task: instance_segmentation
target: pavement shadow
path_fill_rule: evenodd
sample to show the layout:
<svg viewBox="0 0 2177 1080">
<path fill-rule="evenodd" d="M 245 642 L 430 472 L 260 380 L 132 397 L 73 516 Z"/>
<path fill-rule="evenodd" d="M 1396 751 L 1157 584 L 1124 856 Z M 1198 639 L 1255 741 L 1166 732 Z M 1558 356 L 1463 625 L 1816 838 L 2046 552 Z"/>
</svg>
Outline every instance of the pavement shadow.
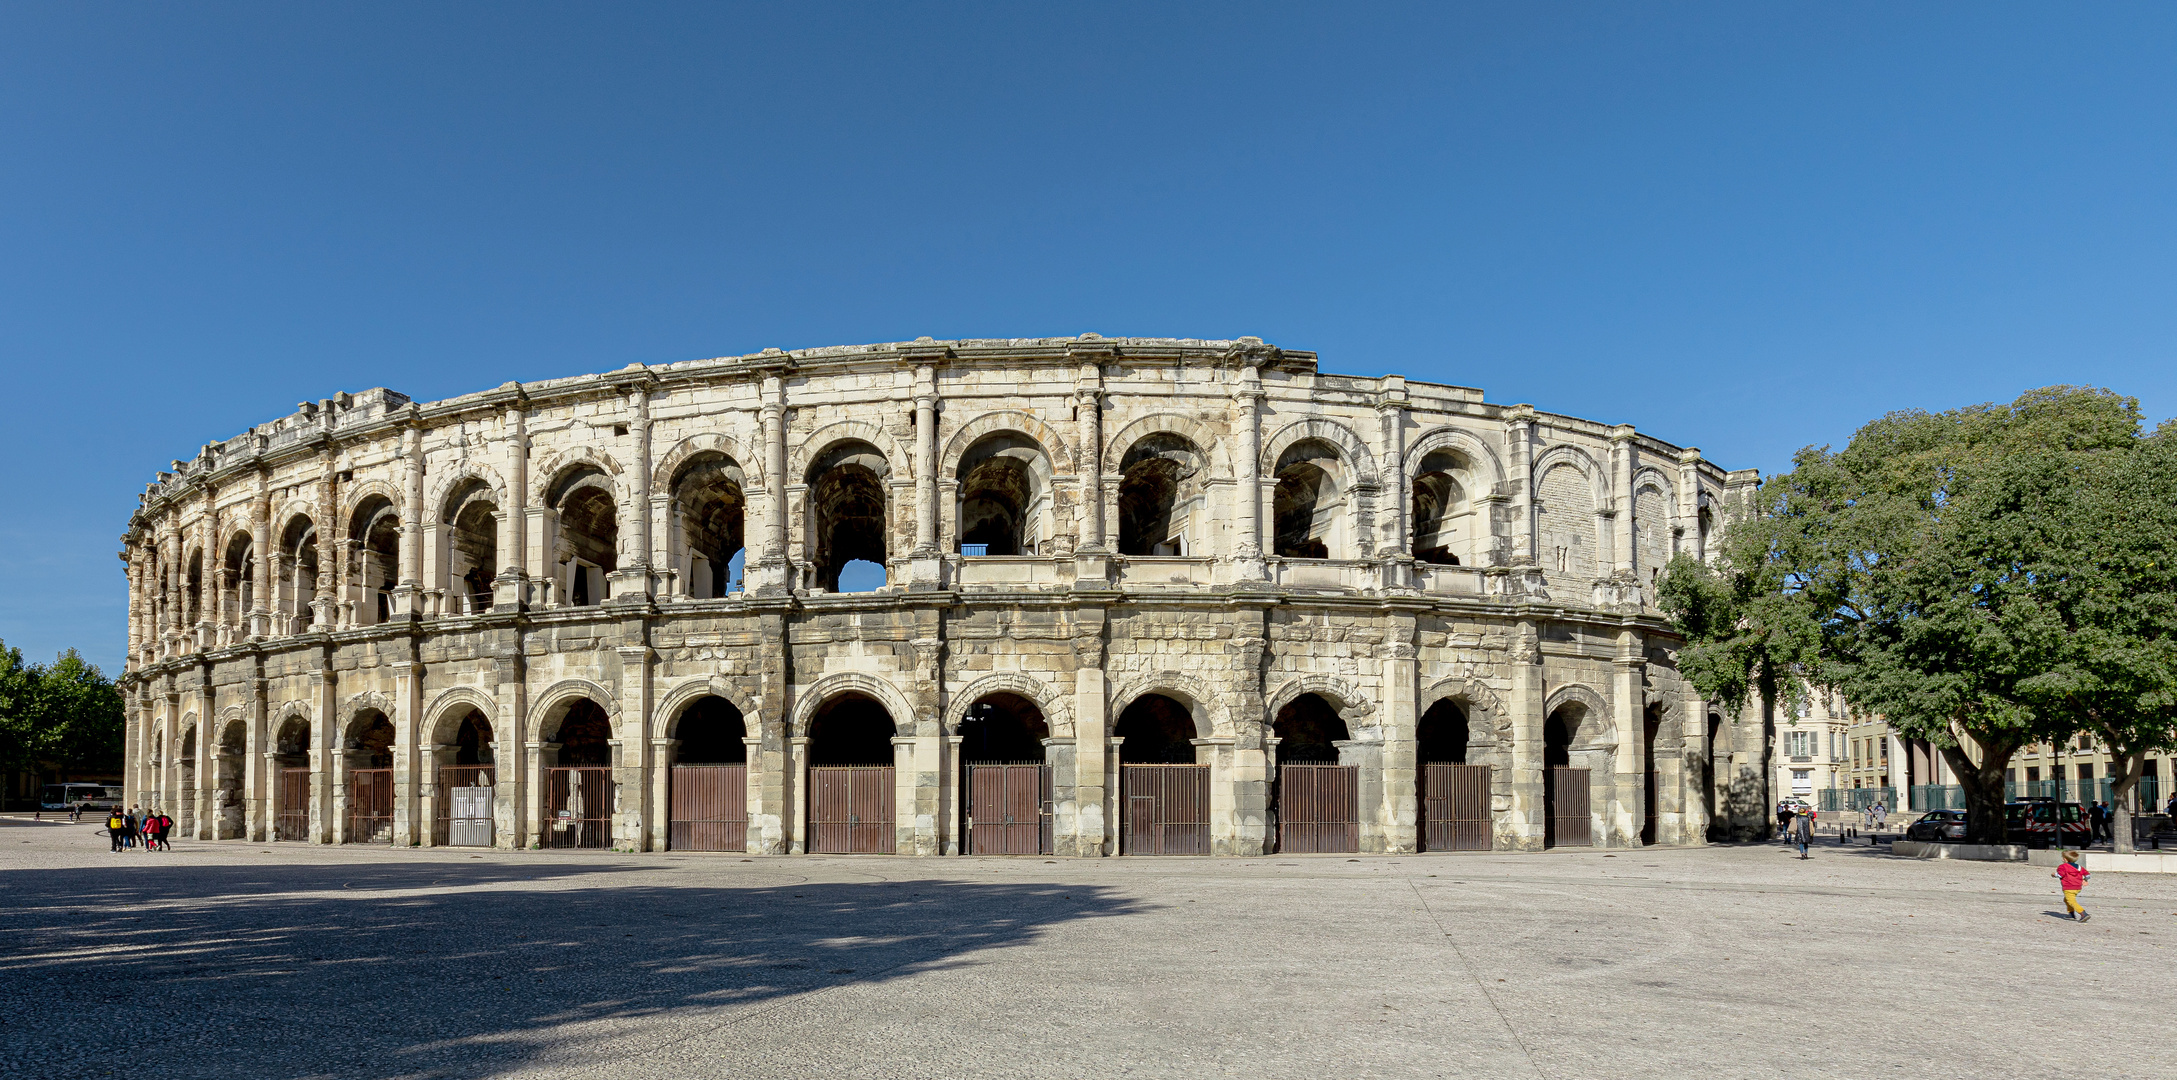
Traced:
<svg viewBox="0 0 2177 1080">
<path fill-rule="evenodd" d="M 175 1077 L 477 1076 L 533 1065 L 578 1023 L 686 1012 L 690 1023 L 708 1027 L 752 1004 L 849 983 L 891 980 L 960 963 L 977 951 L 1031 943 L 1059 922 L 1129 914 L 1138 905 L 1096 886 L 939 881 L 723 886 L 712 876 L 657 874 L 655 865 L 401 862 L 348 866 L 105 868 L 0 872 L 0 1014 L 9 1017 L 0 1049 L 0 1073 L 47 1078 L 123 1075 Z M 763 880 L 774 881 L 790 864 L 768 863 Z M 585 1032 L 589 1038 L 625 1031 L 608 1023 Z"/>
</svg>

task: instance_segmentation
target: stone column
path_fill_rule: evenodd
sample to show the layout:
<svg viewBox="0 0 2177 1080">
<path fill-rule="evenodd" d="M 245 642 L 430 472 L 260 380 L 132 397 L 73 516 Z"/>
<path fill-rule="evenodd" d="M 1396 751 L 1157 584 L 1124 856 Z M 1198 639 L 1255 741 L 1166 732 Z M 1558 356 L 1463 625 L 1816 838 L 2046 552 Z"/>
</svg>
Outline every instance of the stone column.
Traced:
<svg viewBox="0 0 2177 1080">
<path fill-rule="evenodd" d="M 1382 737 L 1379 760 L 1381 771 L 1381 801 L 1372 808 L 1383 840 L 1383 850 L 1396 855 L 1418 851 L 1418 825 L 1420 806 L 1417 724 L 1418 664 L 1413 638 L 1417 622 L 1415 610 L 1395 610 L 1389 613 L 1382 671 L 1383 712 L 1380 721 Z"/>
<path fill-rule="evenodd" d="M 936 398 L 933 367 L 924 364 L 915 370 L 915 426 L 916 438 L 914 463 L 916 474 L 916 555 L 936 552 L 938 532 Z"/>
<path fill-rule="evenodd" d="M 1618 574 L 1632 574 L 1635 570 L 1634 533 L 1634 518 L 1632 480 L 1635 453 L 1634 428 L 1630 425 L 1619 425 L 1610 432 L 1612 465 L 1611 496 L 1613 567 Z"/>
<path fill-rule="evenodd" d="M 1074 829 L 1071 837 L 1061 833 L 1056 843 L 1060 853 L 1086 857 L 1109 855 L 1116 818 L 1106 818 L 1107 792 L 1115 790 L 1117 777 L 1108 771 L 1104 747 L 1108 729 L 1107 675 L 1103 669 L 1105 610 L 1099 606 L 1076 609 L 1074 697 L 1075 733 L 1075 772 Z"/>
<path fill-rule="evenodd" d="M 320 477 L 315 521 L 318 538 L 319 562 L 313 597 L 307 601 L 313 616 L 310 630 L 321 633 L 333 630 L 337 624 L 338 587 L 344 584 L 344 562 L 339 522 L 337 465 L 330 440 L 320 449 Z"/>
<path fill-rule="evenodd" d="M 262 675 L 261 659 L 251 681 L 247 718 L 248 729 L 243 761 L 245 797 L 244 822 L 246 839 L 262 843 L 270 839 L 271 791 L 272 776 L 269 766 L 270 753 L 268 723 L 269 685 Z"/>
<path fill-rule="evenodd" d="M 924 848 L 925 842 L 932 838 L 921 835 L 919 811 L 922 807 L 919 779 L 920 772 L 917 736 L 893 737 L 895 776 L 895 853 L 900 855 L 935 854 Z M 930 816 L 934 825 L 934 811 Z"/>
<path fill-rule="evenodd" d="M 1241 580 L 1261 580 L 1265 573 L 1261 512 L 1260 456 L 1260 406 L 1265 396 L 1260 384 L 1259 372 L 1253 366 L 1242 366 L 1240 387 L 1235 393 L 1240 441 L 1235 480 L 1236 512 L 1234 516 L 1237 539 L 1233 549 L 1236 568 L 1235 577 Z"/>
<path fill-rule="evenodd" d="M 338 811 L 345 806 L 346 767 L 343 728 L 347 719 L 339 713 L 337 676 L 331 665 L 332 650 L 329 646 L 315 650 L 319 668 L 311 676 L 314 750 L 312 755 L 313 807 L 312 843 L 339 843 L 346 823 Z"/>
<path fill-rule="evenodd" d="M 1212 773 L 1211 802 L 1212 853 L 1258 856 L 1267 850 L 1269 842 L 1269 788 L 1272 766 L 1265 741 L 1270 729 L 1263 686 L 1263 661 L 1267 652 L 1267 608 L 1249 605 L 1227 609 L 1234 628 L 1230 645 L 1231 715 L 1235 729 L 1234 736 L 1216 738 L 1222 768 Z M 1217 814 L 1221 806 L 1229 815 L 1229 831 L 1219 832 Z"/>
<path fill-rule="evenodd" d="M 628 480 L 626 505 L 616 507 L 621 537 L 618 568 L 608 576 L 612 602 L 639 602 L 653 596 L 652 570 L 665 570 L 664 563 L 652 563 L 652 520 L 650 490 L 651 448 L 651 427 L 647 385 L 637 385 L 628 389 L 627 398 L 629 438 L 633 441 L 631 475 Z"/>
<path fill-rule="evenodd" d="M 1706 844 L 1709 825 L 1713 814 L 1717 780 L 1722 779 L 1714 763 L 1714 750 L 1708 738 L 1708 710 L 1704 700 L 1689 693 L 1682 701 L 1680 730 L 1685 766 L 1681 771 L 1687 791 L 1683 800 L 1684 812 L 1680 844 Z"/>
<path fill-rule="evenodd" d="M 1683 449 L 1678 456 L 1677 499 L 1673 554 L 1690 554 L 1697 558 L 1706 558 L 1699 546 L 1698 500 L 1699 494 L 1699 463 L 1702 457 L 1698 448 L 1689 447 Z M 1703 728 L 1705 739 L 1705 717 Z"/>
<path fill-rule="evenodd" d="M 1382 449 L 1379 455 L 1380 490 L 1382 503 L 1377 512 L 1377 555 L 1385 561 L 1387 586 L 1404 588 L 1411 586 L 1413 561 L 1408 518 L 1411 508 L 1404 463 L 1407 395 L 1403 376 L 1384 376 L 1377 406 L 1381 427 Z"/>
<path fill-rule="evenodd" d="M 788 550 L 788 485 L 783 379 L 777 373 L 765 374 L 762 383 L 762 421 L 765 443 L 767 492 L 770 496 L 766 542 L 762 560 L 765 570 L 759 592 L 779 592 L 791 589 L 791 563 Z"/>
<path fill-rule="evenodd" d="M 617 695 L 623 709 L 617 734 L 626 750 L 614 760 L 614 783 L 623 796 L 616 811 L 615 842 L 624 843 L 632 850 L 655 850 L 645 845 L 664 817 L 662 798 L 653 799 L 653 760 L 643 749 L 663 736 L 655 724 L 652 670 L 656 654 L 646 644 L 618 647 L 619 669 Z M 662 832 L 657 847 L 662 848 Z"/>
<path fill-rule="evenodd" d="M 649 804 L 653 809 L 647 821 L 647 850 L 665 851 L 670 849 L 669 822 L 671 769 L 675 750 L 680 741 L 658 735 L 649 739 L 648 782 L 647 788 Z M 751 752 L 750 761 L 756 756 Z"/>
<path fill-rule="evenodd" d="M 207 684 L 202 688 L 201 696 L 203 704 L 197 726 L 194 767 L 196 778 L 191 819 L 186 835 L 199 839 L 215 839 L 217 826 L 213 820 L 216 810 L 215 796 L 218 778 L 214 764 L 216 757 L 214 749 L 219 727 L 215 711 L 217 700 L 215 691 Z"/>
<path fill-rule="evenodd" d="M 1532 618 L 1522 617 L 1513 625 L 1512 646 L 1507 660 L 1512 686 L 1506 705 L 1511 714 L 1510 780 L 1502 797 L 1492 790 L 1492 815 L 1495 820 L 1494 847 L 1499 850 L 1540 850 L 1544 846 L 1548 811 L 1545 796 L 1544 726 L 1547 689 L 1539 648 L 1539 627 Z"/>
<path fill-rule="evenodd" d="M 541 818 L 541 773 L 543 746 L 527 715 L 526 665 L 519 653 L 498 658 L 489 674 L 497 681 L 494 697 L 498 715 L 492 718 L 494 746 L 494 846 L 519 849 L 542 835 L 531 836 Z M 505 748 L 508 753 L 498 753 L 496 748 Z"/>
<path fill-rule="evenodd" d="M 527 606 L 528 554 L 526 519 L 530 508 L 526 422 L 526 401 L 518 384 L 511 384 L 515 394 L 504 413 L 508 498 L 511 506 L 501 508 L 497 516 L 499 550 L 502 565 L 493 588 L 494 611 L 515 611 Z"/>
<path fill-rule="evenodd" d="M 1534 566 L 1540 562 L 1534 509 L 1533 444 L 1534 410 L 1530 404 L 1514 405 L 1508 412 L 1506 428 L 1513 519 L 1511 534 L 1511 560 L 1514 565 Z"/>
<path fill-rule="evenodd" d="M 937 831 L 940 838 L 940 854 L 959 855 L 968 851 L 967 839 L 962 830 L 964 796 L 961 787 L 965 777 L 961 753 L 964 736 L 947 734 L 936 744 L 939 755 L 937 768 L 940 787 L 937 823 Z"/>
<path fill-rule="evenodd" d="M 786 824 L 787 850 L 790 854 L 806 853 L 808 808 L 807 804 L 808 766 L 808 737 L 793 737 L 788 740 L 789 812 Z"/>
<path fill-rule="evenodd" d="M 146 659 L 143 647 L 145 614 L 144 559 L 136 540 L 130 539 L 125 545 L 122 556 L 129 595 L 127 622 L 128 642 L 128 656 L 134 665 L 143 665 Z"/>
<path fill-rule="evenodd" d="M 1103 518 L 1101 407 L 1102 403 L 1101 368 L 1098 364 L 1084 363 L 1077 384 L 1076 409 L 1077 471 L 1081 492 L 1079 515 L 1079 549 L 1086 552 L 1102 552 L 1107 545 Z"/>
<path fill-rule="evenodd" d="M 252 547 L 254 558 L 253 594 L 249 622 L 249 636 L 262 640 L 273 632 L 271 609 L 276 540 L 271 536 L 269 473 L 261 467 L 256 479 L 256 489 L 252 502 Z"/>
<path fill-rule="evenodd" d="M 1619 632 L 1613 673 L 1611 705 L 1617 730 L 1616 774 L 1613 780 L 1607 835 L 1611 847 L 1639 847 L 1649 762 L 1644 757 L 1645 669 L 1644 641 L 1637 631 L 1625 628 Z"/>
<path fill-rule="evenodd" d="M 412 425 L 402 431 L 403 506 L 399 540 L 400 578 L 394 593 L 395 614 L 422 615 L 420 591 L 424 586 L 423 562 L 424 466 L 420 428 Z"/>
<path fill-rule="evenodd" d="M 764 828 L 765 806 L 765 774 L 775 772 L 783 755 L 764 752 L 765 740 L 760 737 L 744 737 L 746 763 L 745 808 L 749 825 L 746 833 L 745 850 L 748 855 L 775 854 L 782 850 L 776 828 L 776 816 L 772 817 L 772 827 Z"/>
</svg>

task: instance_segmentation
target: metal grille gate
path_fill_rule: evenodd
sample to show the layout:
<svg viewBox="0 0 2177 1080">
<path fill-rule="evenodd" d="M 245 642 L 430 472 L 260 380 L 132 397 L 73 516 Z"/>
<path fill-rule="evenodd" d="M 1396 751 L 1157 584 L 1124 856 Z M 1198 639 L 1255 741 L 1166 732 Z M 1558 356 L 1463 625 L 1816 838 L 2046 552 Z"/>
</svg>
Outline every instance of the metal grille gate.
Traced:
<svg viewBox="0 0 2177 1080">
<path fill-rule="evenodd" d="M 1546 846 L 1592 846 L 1592 825 L 1590 803 L 1589 769 L 1551 765 L 1546 771 L 1546 796 L 1550 809 Z"/>
<path fill-rule="evenodd" d="M 344 841 L 351 843 L 391 843 L 393 836 L 393 809 L 394 799 L 393 770 L 389 768 L 349 769 L 348 778 L 347 821 Z"/>
<path fill-rule="evenodd" d="M 1288 764 L 1280 766 L 1277 798 L 1278 850 L 1282 853 L 1345 853 L 1358 851 L 1358 767 L 1329 764 Z"/>
<path fill-rule="evenodd" d="M 1041 764 L 967 765 L 967 815 L 971 855 L 1032 855 L 1053 853 L 1052 769 Z"/>
<path fill-rule="evenodd" d="M 813 853 L 863 854 L 892 854 L 895 850 L 895 766 L 822 766 L 810 768 L 809 842 L 807 850 Z"/>
<path fill-rule="evenodd" d="M 1430 762 L 1424 766 L 1422 803 L 1424 814 L 1421 849 L 1427 851 L 1490 850 L 1492 846 L 1490 807 L 1490 766 Z"/>
<path fill-rule="evenodd" d="M 283 768 L 278 771 L 278 786 L 273 839 L 287 841 L 308 841 L 309 814 L 310 768 Z"/>
<path fill-rule="evenodd" d="M 542 846 L 552 848 L 605 848 L 609 846 L 612 790 L 611 768 L 602 766 L 556 767 L 546 769 L 545 825 Z"/>
<path fill-rule="evenodd" d="M 675 765 L 670 769 L 668 849 L 678 851 L 746 851 L 748 823 L 746 787 L 747 766 L 743 765 Z"/>
<path fill-rule="evenodd" d="M 1125 765 L 1121 766 L 1124 819 L 1122 855 L 1206 855 L 1210 853 L 1208 817 L 1209 767 L 1201 765 Z"/>
<path fill-rule="evenodd" d="M 442 845 L 488 847 L 493 843 L 493 802 L 494 767 L 489 765 L 474 766 L 444 766 L 440 768 L 435 815 L 435 842 Z"/>
</svg>

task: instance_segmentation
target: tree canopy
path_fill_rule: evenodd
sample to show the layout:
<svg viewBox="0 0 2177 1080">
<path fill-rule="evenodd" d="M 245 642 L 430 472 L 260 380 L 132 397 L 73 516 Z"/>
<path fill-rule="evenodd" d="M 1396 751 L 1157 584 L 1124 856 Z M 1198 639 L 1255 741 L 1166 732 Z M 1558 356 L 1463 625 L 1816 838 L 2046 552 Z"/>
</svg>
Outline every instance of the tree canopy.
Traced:
<svg viewBox="0 0 2177 1080">
<path fill-rule="evenodd" d="M 1727 526 L 1714 567 L 1681 559 L 1666 576 L 1660 598 L 1688 639 L 1683 669 L 1703 694 L 1729 704 L 1793 693 L 1800 682 L 1837 689 L 1855 709 L 1882 716 L 1900 735 L 1936 746 L 1965 788 L 1971 837 L 2000 843 L 2007 765 L 2020 748 L 2091 729 L 2120 751 L 2167 744 L 2177 672 L 2171 644 L 2173 588 L 2168 551 L 2177 506 L 2177 434 L 2143 435 L 2136 401 L 2095 388 L 2053 387 L 2028 393 L 2008 405 L 1891 413 L 1861 428 L 1842 451 L 1810 447 L 1795 456 L 1793 470 L 1768 479 Z"/>
<path fill-rule="evenodd" d="M 20 650 L 0 645 L 0 768 L 11 770 L 59 769 L 63 774 L 119 770 L 125 732 L 123 701 L 113 683 L 72 649 L 63 652 L 52 665 L 25 664 Z"/>
</svg>

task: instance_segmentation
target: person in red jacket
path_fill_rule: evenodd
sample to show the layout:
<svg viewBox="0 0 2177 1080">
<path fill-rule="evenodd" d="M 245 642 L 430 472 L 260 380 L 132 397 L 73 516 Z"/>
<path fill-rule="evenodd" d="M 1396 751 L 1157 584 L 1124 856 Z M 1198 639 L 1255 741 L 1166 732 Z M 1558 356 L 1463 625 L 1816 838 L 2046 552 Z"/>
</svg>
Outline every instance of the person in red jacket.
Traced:
<svg viewBox="0 0 2177 1080">
<path fill-rule="evenodd" d="M 2066 908 L 2075 920 L 2082 923 L 2089 920 L 2090 916 L 2077 899 L 2079 892 L 2084 886 L 2090 873 L 2080 865 L 2080 853 L 2076 850 L 2066 850 L 2062 853 L 2064 861 L 2052 875 L 2059 879 Z"/>
</svg>

